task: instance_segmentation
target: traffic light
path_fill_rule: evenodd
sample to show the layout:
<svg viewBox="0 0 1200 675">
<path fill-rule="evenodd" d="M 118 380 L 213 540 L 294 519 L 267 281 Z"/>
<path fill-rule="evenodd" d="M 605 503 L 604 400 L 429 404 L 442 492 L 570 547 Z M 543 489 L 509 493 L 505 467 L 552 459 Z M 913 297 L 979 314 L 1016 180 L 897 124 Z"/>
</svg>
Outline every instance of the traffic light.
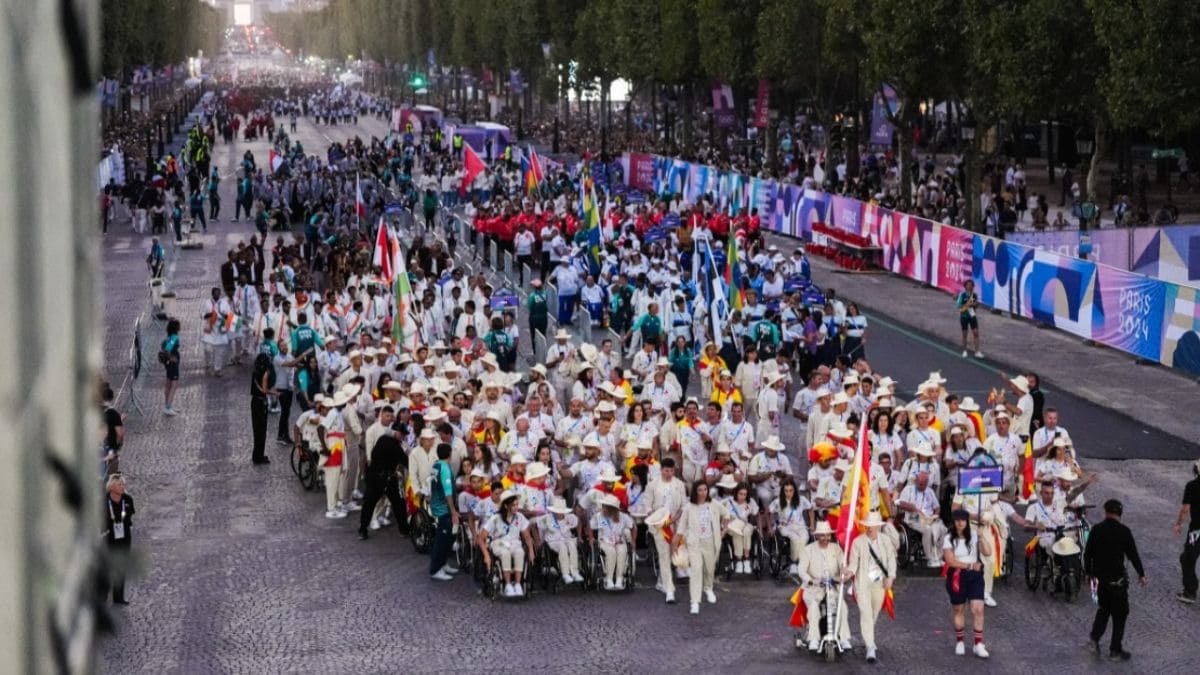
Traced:
<svg viewBox="0 0 1200 675">
<path fill-rule="evenodd" d="M 842 124 L 835 122 L 830 128 L 829 133 L 828 144 L 831 151 L 839 151 L 842 149 L 843 137 L 843 133 Z"/>
<path fill-rule="evenodd" d="M 411 88 L 416 89 L 421 89 L 427 87 L 427 80 L 425 75 L 419 72 L 415 72 L 410 75 L 409 83 Z"/>
</svg>

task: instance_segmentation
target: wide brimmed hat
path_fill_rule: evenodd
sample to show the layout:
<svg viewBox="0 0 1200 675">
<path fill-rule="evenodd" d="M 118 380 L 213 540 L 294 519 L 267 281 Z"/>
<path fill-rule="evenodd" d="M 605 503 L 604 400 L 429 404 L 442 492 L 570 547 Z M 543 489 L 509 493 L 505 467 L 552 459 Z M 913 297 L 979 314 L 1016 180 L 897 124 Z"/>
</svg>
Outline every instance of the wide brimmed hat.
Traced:
<svg viewBox="0 0 1200 675">
<path fill-rule="evenodd" d="M 528 463 L 525 476 L 527 480 L 534 480 L 546 476 L 550 473 L 550 469 L 546 464 L 539 461 Z"/>
<path fill-rule="evenodd" d="M 1051 549 L 1054 554 L 1060 556 L 1068 556 L 1077 555 L 1081 553 L 1080 547 L 1073 537 L 1063 537 L 1058 540 L 1052 545 Z"/>
<path fill-rule="evenodd" d="M 817 524 L 812 533 L 814 536 L 819 535 L 828 535 L 832 536 L 834 532 L 827 520 L 822 519 Z"/>
<path fill-rule="evenodd" d="M 619 498 L 611 494 L 603 494 L 598 500 L 599 506 L 607 506 L 616 508 L 620 508 L 621 504 Z"/>
<path fill-rule="evenodd" d="M 644 522 L 648 527 L 660 527 L 668 520 L 670 513 L 668 508 L 664 506 L 657 509 L 647 516 Z"/>
<path fill-rule="evenodd" d="M 782 451 L 785 449 L 785 445 L 781 441 L 777 435 L 771 435 L 762 443 L 762 447 L 766 449 L 770 449 L 778 451 Z"/>
<path fill-rule="evenodd" d="M 885 524 L 877 512 L 872 512 L 864 519 L 859 520 L 859 524 L 864 527 L 881 527 Z"/>
<path fill-rule="evenodd" d="M 597 479 L 600 482 L 615 482 L 619 479 L 612 466 L 606 465 L 601 471 Z"/>
<path fill-rule="evenodd" d="M 561 328 L 554 334 L 555 339 L 570 339 L 571 335 L 566 329 Z"/>
<path fill-rule="evenodd" d="M 555 497 L 548 509 L 552 513 L 564 515 L 572 513 L 572 509 L 567 504 L 565 500 L 561 497 Z"/>
<path fill-rule="evenodd" d="M 579 351 L 582 358 L 586 361 L 593 362 L 597 359 L 599 352 L 595 346 L 589 343 L 585 343 L 580 346 Z"/>
<path fill-rule="evenodd" d="M 1009 379 L 1009 383 L 1018 390 L 1023 393 L 1028 393 L 1030 388 L 1028 379 L 1023 374 L 1016 377 Z"/>
<path fill-rule="evenodd" d="M 850 401 L 844 392 L 839 392 L 834 395 L 831 401 L 831 405 L 835 406 L 842 404 L 848 404 Z"/>
<path fill-rule="evenodd" d="M 527 465 L 529 461 L 521 453 L 513 454 L 510 460 L 510 465 L 516 465 L 520 464 Z"/>
<path fill-rule="evenodd" d="M 980 410 L 979 406 L 972 397 L 966 395 L 959 404 L 959 409 L 969 412 L 976 412 Z"/>
<path fill-rule="evenodd" d="M 732 474 L 725 474 L 715 485 L 715 487 L 726 489 L 734 489 L 738 487 L 738 483 Z"/>
<path fill-rule="evenodd" d="M 930 443 L 923 441 L 919 441 L 910 448 L 910 453 L 926 457 L 933 457 L 935 453 Z"/>
</svg>

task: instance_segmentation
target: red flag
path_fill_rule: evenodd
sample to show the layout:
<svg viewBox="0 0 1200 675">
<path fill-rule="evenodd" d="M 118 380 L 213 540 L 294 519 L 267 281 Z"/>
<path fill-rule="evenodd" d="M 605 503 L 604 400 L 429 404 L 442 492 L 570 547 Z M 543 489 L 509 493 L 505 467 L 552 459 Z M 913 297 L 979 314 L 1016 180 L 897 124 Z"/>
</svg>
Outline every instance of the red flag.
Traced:
<svg viewBox="0 0 1200 675">
<path fill-rule="evenodd" d="M 807 625 L 807 610 L 806 605 L 803 599 L 803 588 L 801 587 L 791 596 L 791 601 L 794 607 L 793 611 L 789 620 L 789 626 L 795 628 L 801 628 Z"/>
<path fill-rule="evenodd" d="M 857 521 L 866 518 L 870 507 L 870 449 L 867 439 L 866 425 L 860 428 L 856 452 L 851 470 L 849 489 L 843 490 L 842 501 L 838 510 L 838 517 L 835 534 L 847 557 L 850 546 L 859 532 Z"/>
<path fill-rule="evenodd" d="M 360 179 L 356 174 L 356 184 L 355 203 L 356 217 L 360 220 L 366 217 L 366 208 L 362 193 Z"/>
<path fill-rule="evenodd" d="M 469 144 L 464 144 L 464 166 L 465 172 L 463 180 L 459 190 L 461 196 L 465 195 L 478 174 L 487 169 L 487 167 L 483 160 L 476 154 Z"/>
<path fill-rule="evenodd" d="M 1026 442 L 1024 451 L 1022 469 L 1022 484 L 1021 494 L 1024 499 L 1029 499 L 1034 491 L 1035 480 L 1034 461 L 1032 454 L 1032 436 Z"/>
<path fill-rule="evenodd" d="M 394 279 L 395 275 L 395 271 L 392 265 L 393 261 L 390 239 L 388 235 L 388 230 L 383 218 L 381 217 L 379 224 L 373 255 L 373 265 L 380 268 L 381 272 L 381 276 L 389 285 Z"/>
<path fill-rule="evenodd" d="M 530 154 L 529 161 L 534 182 L 539 185 L 544 179 L 544 174 L 541 166 L 541 162 L 534 149 L 530 145 Z"/>
<path fill-rule="evenodd" d="M 888 588 L 885 593 L 885 596 L 882 607 L 887 613 L 891 620 L 895 620 L 894 596 L 893 589 Z"/>
</svg>

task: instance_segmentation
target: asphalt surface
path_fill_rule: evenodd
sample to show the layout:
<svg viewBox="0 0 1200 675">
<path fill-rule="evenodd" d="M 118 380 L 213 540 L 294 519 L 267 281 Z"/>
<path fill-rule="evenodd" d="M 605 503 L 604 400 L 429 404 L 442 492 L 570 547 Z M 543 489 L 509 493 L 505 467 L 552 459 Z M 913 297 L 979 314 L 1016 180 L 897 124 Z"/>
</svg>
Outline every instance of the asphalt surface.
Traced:
<svg viewBox="0 0 1200 675">
<path fill-rule="evenodd" d="M 1176 602 L 1179 541 L 1168 532 L 1184 479 L 1180 462 L 1090 460 L 1084 468 L 1102 472 L 1088 499 L 1123 498 L 1152 582 L 1148 589 L 1135 589 L 1126 647 L 1136 655 L 1132 664 L 1119 666 L 1098 660 L 1081 649 L 1092 608 L 1085 595 L 1071 604 L 1026 590 L 1018 578 L 997 586 L 998 609 L 988 609 L 986 637 L 992 661 L 955 657 L 941 579 L 903 574 L 896 584 L 897 621 L 881 620 L 878 630 L 880 664 L 865 665 L 855 609 L 850 616 L 855 650 L 832 667 L 796 651 L 787 621 L 792 587 L 769 580 L 717 582 L 718 605 L 703 605 L 700 616 L 688 616 L 686 604 L 664 605 L 644 565 L 638 572 L 639 589 L 628 595 L 587 594 L 537 595 L 527 602 L 490 602 L 479 597 L 466 578 L 443 584 L 427 579 L 427 559 L 415 554 L 409 541 L 388 530 L 360 543 L 350 521 L 323 518 L 323 494 L 304 492 L 290 471 L 282 447 L 269 445 L 274 464 L 251 466 L 247 370 L 232 369 L 223 379 L 205 378 L 200 365 L 199 308 L 228 247 L 253 233 L 252 225 L 223 221 L 211 225 L 202 251 L 182 252 L 171 273 L 183 322 L 183 372 L 176 419 L 160 415 L 162 374 L 151 357 L 141 386 L 147 414 L 131 414 L 122 466 L 138 509 L 132 536 L 141 571 L 129 582 L 129 607 L 116 608 L 119 632 L 101 643 L 102 670 L 113 673 L 200 673 L 567 672 L 772 673 L 795 669 L 959 673 L 966 669 L 996 673 L 1195 672 L 1192 644 L 1200 640 L 1196 609 Z M 103 240 L 97 235 L 104 270 L 105 368 L 117 382 L 124 368 L 131 325 L 145 306 L 145 250 L 150 237 L 134 235 L 117 223 Z M 895 329 L 873 314 L 867 355 L 909 390 L 933 369 L 945 373 L 953 391 L 979 396 L 1000 381 L 997 374 Z M 1055 383 L 1048 396 L 1088 458 L 1095 439 L 1117 439 L 1135 448 L 1141 429 L 1125 429 L 1121 418 L 1074 404 Z M 345 126 L 317 128 L 303 119 L 299 139 L 312 150 L 357 131 Z M 229 174 L 247 143 L 218 147 L 214 159 Z M 161 337 L 161 323 L 146 326 L 147 355 Z M 382 122 L 363 120 L 363 137 L 382 132 Z M 225 181 L 224 205 L 232 205 L 232 181 Z M 260 141 L 249 145 L 261 158 L 268 148 Z M 784 437 L 794 438 L 798 429 L 789 421 Z"/>
</svg>

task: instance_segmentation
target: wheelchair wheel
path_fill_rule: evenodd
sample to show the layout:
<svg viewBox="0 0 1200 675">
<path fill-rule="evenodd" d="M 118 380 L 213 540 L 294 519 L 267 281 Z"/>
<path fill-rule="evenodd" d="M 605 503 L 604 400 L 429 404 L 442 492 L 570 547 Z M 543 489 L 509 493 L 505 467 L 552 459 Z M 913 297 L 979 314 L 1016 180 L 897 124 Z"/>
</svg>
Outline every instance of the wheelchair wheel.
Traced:
<svg viewBox="0 0 1200 675">
<path fill-rule="evenodd" d="M 717 568 L 716 573 L 720 576 L 727 582 L 732 580 L 735 568 L 731 541 L 727 538 L 723 539 L 716 564 Z"/>
<path fill-rule="evenodd" d="M 469 528 L 466 523 L 460 523 L 458 534 L 456 539 L 457 547 L 455 554 L 457 566 L 460 570 L 468 569 L 472 566 L 474 553 L 474 546 L 469 533 Z"/>
<path fill-rule="evenodd" d="M 315 459 L 312 453 L 302 451 L 303 455 L 298 458 L 297 476 L 305 490 L 310 491 L 317 487 L 319 483 L 323 485 L 323 479 L 322 472 L 316 465 Z"/>
<path fill-rule="evenodd" d="M 1063 563 L 1060 571 L 1061 577 L 1060 576 L 1064 599 L 1068 602 L 1074 601 L 1081 589 L 1082 573 L 1078 559 L 1078 556 L 1072 556 L 1070 560 Z"/>
<path fill-rule="evenodd" d="M 899 544 L 897 548 L 896 558 L 899 569 L 906 570 L 910 568 L 912 563 L 910 548 L 910 543 L 907 531 L 903 526 L 896 529 L 899 536 Z"/>
<path fill-rule="evenodd" d="M 636 557 L 634 548 L 631 544 L 627 551 L 627 563 L 624 578 L 624 587 L 623 591 L 628 594 L 634 590 L 636 577 Z"/>
<path fill-rule="evenodd" d="M 835 662 L 837 657 L 837 644 L 832 640 L 825 640 L 823 650 L 823 655 L 826 662 L 831 663 Z"/>
<path fill-rule="evenodd" d="M 769 568 L 769 561 L 764 560 L 764 553 L 761 536 L 756 531 L 752 537 L 751 548 L 751 555 L 750 560 L 752 572 L 755 580 L 761 580 L 764 568 Z"/>
<path fill-rule="evenodd" d="M 493 601 L 500 599 L 504 585 L 503 577 L 500 566 L 499 561 L 493 558 L 492 563 L 484 578 L 484 595 L 489 599 Z"/>
<path fill-rule="evenodd" d="M 1030 591 L 1036 591 L 1040 585 L 1043 565 L 1042 558 L 1043 554 L 1039 546 L 1034 552 L 1032 556 L 1026 558 L 1025 563 L 1025 581 L 1027 586 Z"/>
<path fill-rule="evenodd" d="M 294 474 L 298 477 L 300 476 L 301 449 L 298 445 L 293 445 L 290 454 L 290 464 Z"/>
<path fill-rule="evenodd" d="M 416 552 L 423 555 L 429 553 L 432 547 L 435 530 L 432 519 L 424 509 L 418 509 L 410 518 L 409 529 L 412 542 Z"/>
<path fill-rule="evenodd" d="M 585 578 L 585 587 L 590 590 L 599 590 L 602 586 L 601 580 L 603 576 L 603 572 L 602 563 L 599 556 L 599 549 L 597 545 L 593 544 L 587 544 L 581 555 L 581 561 L 585 570 L 584 574 Z"/>
<path fill-rule="evenodd" d="M 1014 568 L 1014 546 L 1012 538 L 1010 537 L 1006 539 L 1003 563 L 1001 564 L 1000 577 L 1001 581 L 1007 584 Z"/>
</svg>

